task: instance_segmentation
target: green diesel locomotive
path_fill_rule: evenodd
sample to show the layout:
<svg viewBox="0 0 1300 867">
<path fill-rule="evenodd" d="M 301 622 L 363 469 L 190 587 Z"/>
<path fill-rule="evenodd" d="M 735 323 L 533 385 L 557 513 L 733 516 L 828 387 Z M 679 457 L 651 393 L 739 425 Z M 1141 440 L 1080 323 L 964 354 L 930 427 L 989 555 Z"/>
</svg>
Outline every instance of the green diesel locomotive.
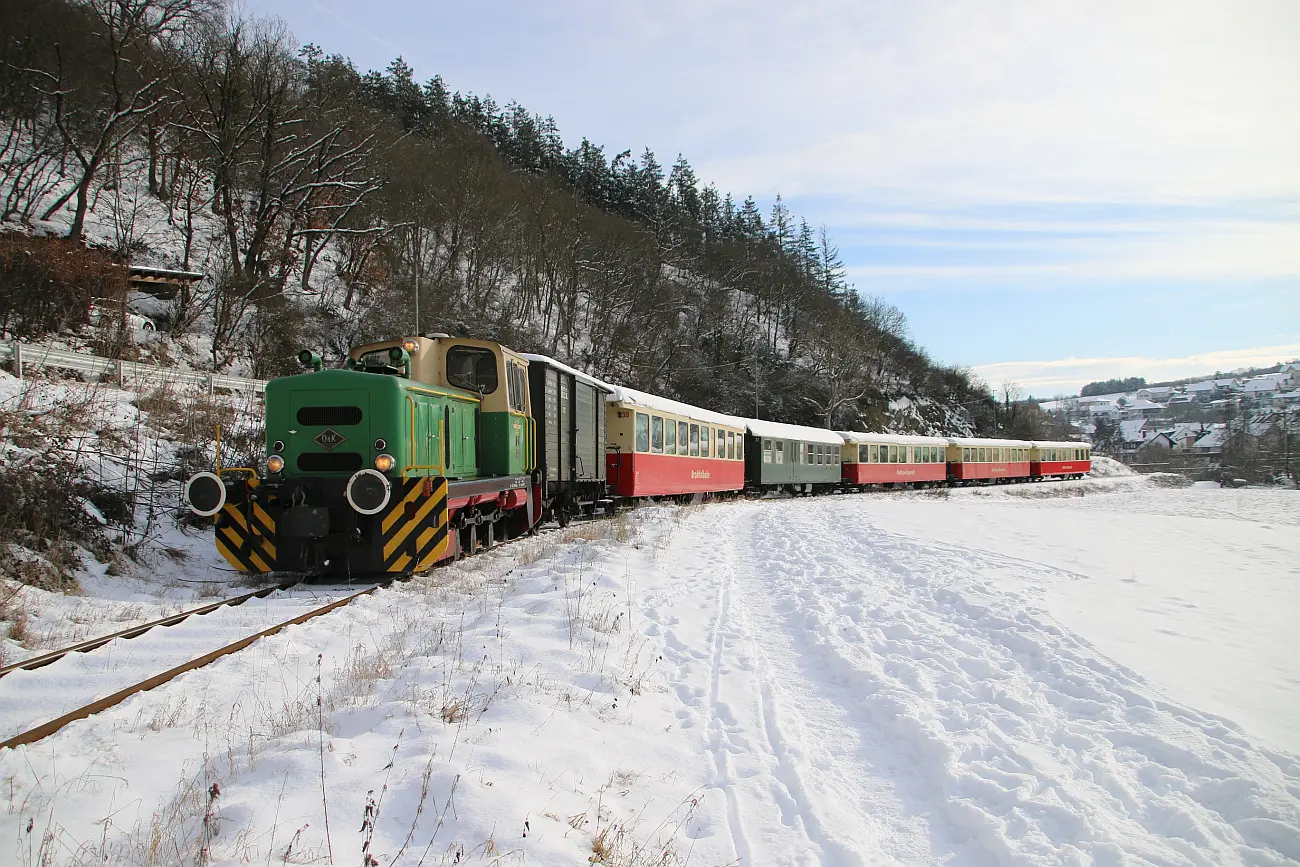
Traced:
<svg viewBox="0 0 1300 867">
<path fill-rule="evenodd" d="M 592 386 L 534 359 L 530 392 L 530 360 L 497 343 L 437 335 L 386 341 L 353 348 L 343 369 L 323 369 L 319 357 L 305 350 L 301 359 L 312 371 L 269 381 L 265 396 L 267 450 L 264 468 L 228 468 L 197 474 L 185 483 L 185 501 L 194 513 L 214 517 L 219 553 L 239 572 L 284 572 L 349 576 L 422 571 L 442 559 L 458 556 L 529 531 L 545 513 L 563 517 L 581 498 L 584 481 L 592 492 L 603 490 L 604 461 L 589 462 L 575 477 L 575 458 L 545 445 L 589 438 L 603 451 L 604 425 L 575 425 L 573 390 Z M 534 421 L 534 399 L 546 426 L 539 432 Z M 580 402 L 603 407 L 603 392 Z M 538 438 L 543 442 L 543 463 L 538 462 Z"/>
</svg>

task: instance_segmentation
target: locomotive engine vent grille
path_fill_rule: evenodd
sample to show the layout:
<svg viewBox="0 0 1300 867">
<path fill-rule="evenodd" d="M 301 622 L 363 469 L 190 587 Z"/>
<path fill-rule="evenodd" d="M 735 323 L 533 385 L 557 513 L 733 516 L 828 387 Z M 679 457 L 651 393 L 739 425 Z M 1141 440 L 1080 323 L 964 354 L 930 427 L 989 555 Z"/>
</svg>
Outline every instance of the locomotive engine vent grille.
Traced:
<svg viewBox="0 0 1300 867">
<path fill-rule="evenodd" d="M 362 454 L 353 452 L 318 453 L 301 453 L 297 459 L 297 467 L 300 471 L 312 473 L 321 472 L 352 472 L 360 469 L 363 465 Z"/>
<path fill-rule="evenodd" d="M 360 408 L 355 406 L 309 406 L 300 408 L 296 415 L 297 424 L 305 426 L 344 426 L 361 424 L 362 418 L 362 412 Z"/>
</svg>

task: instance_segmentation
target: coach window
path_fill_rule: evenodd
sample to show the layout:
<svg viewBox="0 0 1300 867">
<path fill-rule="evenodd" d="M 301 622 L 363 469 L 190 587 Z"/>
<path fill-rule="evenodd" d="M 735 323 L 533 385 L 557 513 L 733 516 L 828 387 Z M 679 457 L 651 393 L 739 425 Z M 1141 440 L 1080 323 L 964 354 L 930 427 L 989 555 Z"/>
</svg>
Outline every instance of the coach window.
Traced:
<svg viewBox="0 0 1300 867">
<path fill-rule="evenodd" d="M 861 444 L 857 446 L 857 463 L 869 463 L 869 447 L 865 444 Z"/>
<path fill-rule="evenodd" d="M 701 426 L 701 432 L 700 453 L 702 457 L 709 457 L 711 449 L 710 445 L 711 439 L 710 428 L 706 426 Z"/>
<path fill-rule="evenodd" d="M 689 452 L 691 456 L 699 456 L 700 450 L 700 440 L 699 425 L 692 423 L 689 427 Z"/>
<path fill-rule="evenodd" d="M 649 415 L 642 413 L 636 413 L 635 420 L 635 450 L 638 452 L 648 452 L 650 447 L 649 434 Z"/>
<path fill-rule="evenodd" d="M 666 420 L 665 433 L 665 445 L 664 449 L 666 454 L 673 455 L 677 454 L 676 438 L 677 425 L 675 421 L 670 419 Z"/>
<path fill-rule="evenodd" d="M 764 464 L 770 464 L 773 462 L 772 455 L 772 444 L 771 440 L 763 439 L 762 446 L 763 453 L 762 460 Z"/>
<path fill-rule="evenodd" d="M 784 464 L 785 441 L 781 440 L 776 440 L 774 446 L 774 451 L 775 455 L 774 462 L 777 464 Z"/>
<path fill-rule="evenodd" d="M 681 420 L 677 425 L 678 454 L 687 456 L 689 448 L 689 423 Z"/>
<path fill-rule="evenodd" d="M 661 455 L 664 451 L 664 419 L 654 415 L 651 420 L 651 451 Z"/>
</svg>

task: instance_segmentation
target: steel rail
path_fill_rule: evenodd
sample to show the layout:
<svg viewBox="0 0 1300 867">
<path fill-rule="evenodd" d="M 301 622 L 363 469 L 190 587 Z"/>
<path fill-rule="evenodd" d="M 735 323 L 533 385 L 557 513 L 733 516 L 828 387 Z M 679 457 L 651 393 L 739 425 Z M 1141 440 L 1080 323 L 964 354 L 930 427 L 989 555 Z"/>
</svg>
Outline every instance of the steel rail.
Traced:
<svg viewBox="0 0 1300 867">
<path fill-rule="evenodd" d="M 294 580 L 263 588 L 241 595 L 225 599 L 134 626 L 114 633 L 87 640 L 67 647 L 24 659 L 14 663 L 0 667 L 0 678 L 16 670 L 33 670 L 53 663 L 70 654 L 88 652 L 119 638 L 132 639 L 156 627 L 172 626 L 191 617 L 207 614 L 226 606 L 237 606 L 253 598 L 263 598 L 277 591 L 289 589 L 301 582 Z"/>
<path fill-rule="evenodd" d="M 138 693 L 150 690 L 167 682 L 182 674 L 201 668 L 222 657 L 236 652 L 263 638 L 272 636 L 288 626 L 297 625 L 346 605 L 391 583 L 385 582 L 336 600 L 201 656 L 107 696 L 103 697 L 55 719 L 19 734 L 0 743 L 0 749 L 13 748 L 33 743 L 53 734 L 69 724 L 105 710 Z"/>
</svg>

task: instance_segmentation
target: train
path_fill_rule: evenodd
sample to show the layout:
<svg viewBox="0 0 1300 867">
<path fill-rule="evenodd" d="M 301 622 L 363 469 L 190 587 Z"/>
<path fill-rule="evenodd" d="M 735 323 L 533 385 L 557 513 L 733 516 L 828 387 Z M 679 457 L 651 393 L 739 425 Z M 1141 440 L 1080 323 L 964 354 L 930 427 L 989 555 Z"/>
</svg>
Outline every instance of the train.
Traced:
<svg viewBox="0 0 1300 867">
<path fill-rule="evenodd" d="M 341 367 L 326 369 L 319 355 L 306 349 L 299 356 L 305 372 L 270 380 L 265 389 L 265 457 L 260 467 L 220 467 L 193 475 L 184 483 L 183 502 L 196 515 L 213 519 L 216 549 L 237 572 L 342 577 L 413 574 L 532 532 L 543 523 L 614 511 L 626 503 L 665 498 L 688 500 L 778 492 L 796 496 L 884 487 L 954 486 L 1081 478 L 1091 471 L 1091 447 L 1085 442 L 1043 442 L 838 431 L 729 415 L 599 380 L 547 356 L 517 352 L 497 342 L 435 334 L 376 342 L 352 348 Z"/>
</svg>

